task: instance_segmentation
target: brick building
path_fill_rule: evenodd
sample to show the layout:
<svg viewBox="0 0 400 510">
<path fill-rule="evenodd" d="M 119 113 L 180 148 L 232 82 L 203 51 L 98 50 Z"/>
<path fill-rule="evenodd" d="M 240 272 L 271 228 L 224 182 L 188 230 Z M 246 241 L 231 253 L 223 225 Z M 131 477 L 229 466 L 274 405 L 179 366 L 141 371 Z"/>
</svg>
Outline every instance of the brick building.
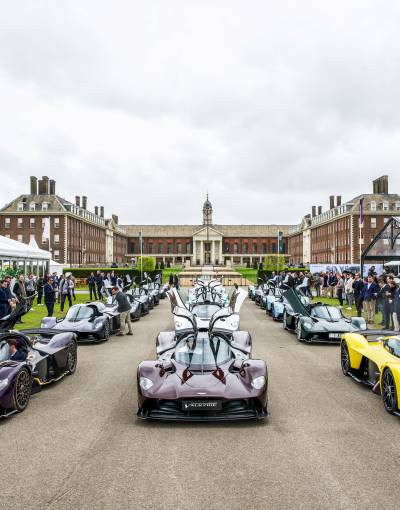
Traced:
<svg viewBox="0 0 400 510">
<path fill-rule="evenodd" d="M 360 195 L 342 204 L 342 196 L 330 196 L 330 208 L 323 212 L 321 207 L 313 207 L 311 214 L 306 215 L 298 226 L 291 229 L 288 238 L 289 261 L 293 264 L 306 263 L 328 264 L 332 263 L 345 264 L 360 263 L 360 247 L 363 252 L 377 233 L 382 229 L 384 225 L 391 216 L 398 216 L 400 209 L 400 194 L 389 194 L 388 177 L 384 176 L 373 181 L 373 193 Z M 360 230 L 360 205 L 362 201 L 363 223 Z"/>
<path fill-rule="evenodd" d="M 142 239 L 143 249 L 143 254 L 147 256 L 154 256 L 158 262 L 177 264 L 189 263 L 193 265 L 213 264 L 218 265 L 244 265 L 248 263 L 253 264 L 254 260 L 260 263 L 267 254 L 287 254 L 287 236 L 291 226 L 287 225 L 221 225 L 213 223 L 213 209 L 208 197 L 203 206 L 203 222 L 199 225 L 122 225 L 128 237 L 128 258 L 136 258 L 140 256 L 140 239 Z M 281 231 L 281 242 L 277 239 Z"/>
<path fill-rule="evenodd" d="M 35 240 L 39 247 L 52 252 L 52 256 L 55 261 L 65 264 L 79 265 L 86 264 L 101 264 L 115 262 L 124 262 L 126 254 L 126 234 L 118 225 L 118 219 L 115 215 L 109 220 L 104 219 L 104 207 L 96 207 L 94 212 L 89 211 L 87 207 L 87 196 L 75 197 L 75 203 L 71 203 L 56 194 L 56 182 L 45 176 L 40 181 L 35 177 L 30 178 L 30 193 L 21 195 L 0 210 L 0 235 L 8 237 L 28 244 L 31 240 Z"/>
</svg>

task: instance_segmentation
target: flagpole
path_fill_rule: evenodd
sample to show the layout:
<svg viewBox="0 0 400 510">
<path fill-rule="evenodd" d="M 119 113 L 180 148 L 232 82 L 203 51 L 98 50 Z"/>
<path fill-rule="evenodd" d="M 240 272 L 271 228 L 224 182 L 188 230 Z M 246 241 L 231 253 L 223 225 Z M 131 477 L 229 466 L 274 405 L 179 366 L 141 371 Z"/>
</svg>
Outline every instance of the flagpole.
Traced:
<svg viewBox="0 0 400 510">
<path fill-rule="evenodd" d="M 143 281 L 143 246 L 142 235 L 142 231 L 139 232 L 140 238 L 140 248 L 141 266 L 141 281 Z"/>
</svg>

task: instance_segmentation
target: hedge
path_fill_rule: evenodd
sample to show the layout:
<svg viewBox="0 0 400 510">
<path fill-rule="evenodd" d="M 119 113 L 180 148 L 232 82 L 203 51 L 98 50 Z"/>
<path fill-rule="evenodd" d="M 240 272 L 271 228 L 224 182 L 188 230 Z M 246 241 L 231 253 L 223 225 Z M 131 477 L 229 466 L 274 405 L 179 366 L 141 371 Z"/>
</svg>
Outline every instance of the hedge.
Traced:
<svg viewBox="0 0 400 510">
<path fill-rule="evenodd" d="M 257 274 L 257 277 L 263 279 L 269 279 L 271 276 L 273 271 L 271 270 L 259 270 Z M 304 272 L 308 270 L 305 268 L 301 268 L 291 267 L 289 268 L 287 267 L 282 270 L 296 273 Z"/>
<path fill-rule="evenodd" d="M 105 274 L 113 272 L 116 274 L 123 276 L 129 275 L 131 277 L 132 281 L 136 278 L 140 279 L 141 274 L 140 270 L 125 267 L 123 268 L 100 267 L 98 268 L 64 268 L 63 273 L 71 272 L 76 278 L 88 278 L 93 271 L 96 275 L 97 270 Z M 157 275 L 161 273 L 162 275 L 162 271 L 158 270 L 152 271 L 144 271 L 153 279 Z"/>
</svg>

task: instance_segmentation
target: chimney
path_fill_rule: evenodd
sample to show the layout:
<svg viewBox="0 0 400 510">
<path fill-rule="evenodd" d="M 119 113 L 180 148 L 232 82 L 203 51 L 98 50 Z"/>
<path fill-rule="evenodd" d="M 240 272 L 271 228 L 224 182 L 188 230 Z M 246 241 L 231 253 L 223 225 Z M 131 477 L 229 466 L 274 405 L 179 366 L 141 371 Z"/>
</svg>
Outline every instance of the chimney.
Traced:
<svg viewBox="0 0 400 510">
<path fill-rule="evenodd" d="M 100 209 L 100 215 L 103 219 L 104 217 L 104 206 L 101 206 Z"/>
<path fill-rule="evenodd" d="M 49 182 L 49 191 L 50 195 L 55 195 L 55 187 L 56 183 L 55 180 L 51 179 Z"/>
<path fill-rule="evenodd" d="M 315 218 L 316 216 L 316 206 L 312 206 L 312 218 Z"/>
<path fill-rule="evenodd" d="M 78 207 L 80 207 L 80 196 L 75 196 L 75 205 Z"/>
<path fill-rule="evenodd" d="M 337 196 L 336 198 L 336 202 L 337 206 L 340 206 L 342 203 L 342 196 Z"/>
<path fill-rule="evenodd" d="M 99 210 L 98 206 L 95 206 L 94 209 L 95 215 L 98 216 L 99 214 Z"/>
<path fill-rule="evenodd" d="M 318 206 L 318 215 L 321 215 L 322 213 L 322 206 Z"/>
<path fill-rule="evenodd" d="M 382 176 L 377 179 L 373 181 L 373 193 L 376 194 L 388 194 L 388 176 L 386 175 L 387 176 Z"/>
<path fill-rule="evenodd" d="M 47 176 L 43 176 L 42 179 L 43 191 L 44 189 L 43 194 L 49 195 L 49 178 Z"/>
<path fill-rule="evenodd" d="M 113 220 L 115 224 L 118 224 L 118 216 L 113 214 L 112 217 Z"/>
<path fill-rule="evenodd" d="M 330 209 L 333 209 L 335 206 L 335 198 L 334 196 L 330 196 L 329 201 L 330 199 Z"/>
<path fill-rule="evenodd" d="M 82 208 L 86 210 L 87 208 L 87 198 L 86 196 L 82 196 Z"/>
<path fill-rule="evenodd" d="M 45 189 L 45 184 L 43 180 L 44 179 L 40 179 L 39 181 L 38 179 L 38 194 L 41 195 L 46 194 Z"/>
<path fill-rule="evenodd" d="M 30 179 L 30 194 L 35 195 L 39 194 L 38 193 L 38 181 L 37 177 L 33 176 L 31 176 Z"/>
</svg>

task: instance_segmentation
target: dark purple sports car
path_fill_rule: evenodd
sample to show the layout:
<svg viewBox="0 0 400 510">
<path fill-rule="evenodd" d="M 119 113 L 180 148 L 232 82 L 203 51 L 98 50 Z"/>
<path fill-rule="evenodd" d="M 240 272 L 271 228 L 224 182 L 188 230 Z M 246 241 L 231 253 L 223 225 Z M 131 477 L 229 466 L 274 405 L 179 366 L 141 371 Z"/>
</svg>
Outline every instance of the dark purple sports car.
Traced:
<svg viewBox="0 0 400 510">
<path fill-rule="evenodd" d="M 267 388 L 268 380 L 266 363 L 261 360 L 250 359 L 251 351 L 251 338 L 249 333 L 244 331 L 226 331 L 220 327 L 233 312 L 230 308 L 217 311 L 211 319 L 208 331 L 198 332 L 196 324 L 196 318 L 186 309 L 175 307 L 173 314 L 190 320 L 192 327 L 186 331 L 160 333 L 157 340 L 157 361 L 144 361 L 139 365 L 137 375 L 138 397 L 138 417 L 144 419 L 193 421 L 214 421 L 256 419 L 266 418 L 267 412 Z"/>
<path fill-rule="evenodd" d="M 77 348 L 76 335 L 71 332 L 61 332 L 48 329 L 42 330 L 8 331 L 4 328 L 11 328 L 26 310 L 19 307 L 5 320 L 1 321 L 0 328 L 0 418 L 25 410 L 28 405 L 32 392 L 38 391 L 43 386 L 60 379 L 75 372 L 77 364 Z M 13 361 L 9 355 L 9 339 L 15 340 L 18 351 L 23 353 L 24 361 Z"/>
</svg>

